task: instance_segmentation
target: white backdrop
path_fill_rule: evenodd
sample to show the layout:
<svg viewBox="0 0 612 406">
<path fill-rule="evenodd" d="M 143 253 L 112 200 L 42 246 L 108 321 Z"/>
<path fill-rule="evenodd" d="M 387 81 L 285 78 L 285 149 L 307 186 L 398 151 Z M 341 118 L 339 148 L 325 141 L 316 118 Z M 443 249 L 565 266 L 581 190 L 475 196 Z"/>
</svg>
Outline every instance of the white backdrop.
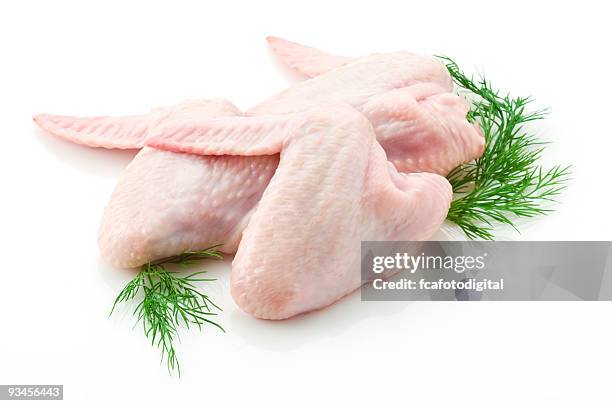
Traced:
<svg viewBox="0 0 612 406">
<path fill-rule="evenodd" d="M 347 56 L 401 49 L 455 57 L 466 70 L 483 70 L 496 85 L 519 95 L 534 95 L 539 106 L 551 106 L 551 118 L 538 126 L 540 134 L 555 143 L 546 151 L 546 162 L 574 164 L 574 177 L 555 214 L 524 225 L 523 234 L 501 233 L 511 239 L 608 240 L 612 238 L 608 168 L 610 161 L 610 92 L 609 13 L 597 2 L 402 2 L 230 2 L 74 2 L 56 1 L 1 2 L 0 9 L 0 116 L 2 195 L 0 202 L 2 257 L 0 283 L 0 384 L 64 384 L 66 403 L 122 400 L 126 403 L 195 400 L 212 404 L 328 404 L 391 403 L 423 405 L 603 405 L 612 402 L 609 386 L 610 344 L 612 338 L 611 303 L 363 303 L 356 294 L 321 312 L 279 323 L 253 320 L 234 305 L 228 291 L 229 261 L 209 267 L 218 280 L 209 289 L 225 310 L 219 319 L 229 332 L 185 333 L 177 350 L 183 369 L 183 378 L 169 377 L 155 350 L 149 347 L 126 313 L 107 318 L 113 298 L 133 273 L 109 267 L 99 257 L 95 237 L 101 214 L 118 177 L 134 153 L 88 149 L 49 136 L 36 129 L 30 117 L 39 112 L 80 115 L 131 114 L 190 98 L 224 97 L 245 109 L 296 80 L 274 60 L 263 38 L 273 34 Z"/>
</svg>

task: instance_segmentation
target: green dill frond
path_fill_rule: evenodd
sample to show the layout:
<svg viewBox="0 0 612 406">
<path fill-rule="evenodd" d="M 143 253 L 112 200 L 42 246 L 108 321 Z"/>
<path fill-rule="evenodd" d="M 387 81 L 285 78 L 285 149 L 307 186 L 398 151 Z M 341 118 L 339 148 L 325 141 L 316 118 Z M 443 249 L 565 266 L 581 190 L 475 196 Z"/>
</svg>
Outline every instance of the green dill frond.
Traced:
<svg viewBox="0 0 612 406">
<path fill-rule="evenodd" d="M 178 330 L 181 325 L 188 329 L 195 324 L 200 329 L 205 325 L 212 325 L 224 331 L 221 325 L 210 319 L 222 309 L 211 300 L 209 296 L 199 291 L 193 283 L 216 280 L 198 277 L 206 271 L 195 272 L 185 276 L 181 276 L 177 273 L 166 269 L 165 264 L 176 264 L 185 266 L 204 259 L 221 259 L 223 255 L 217 250 L 219 244 L 202 250 L 194 251 L 187 251 L 182 254 L 142 265 L 137 276 L 128 283 L 116 298 L 110 313 L 112 314 L 116 306 L 120 303 L 133 301 L 137 296 L 141 298 L 132 314 L 137 318 L 136 324 L 141 323 L 145 335 L 150 341 L 152 345 L 160 348 L 162 361 L 166 357 L 167 367 L 170 373 L 176 369 L 180 377 L 180 365 L 177 358 L 174 346 L 174 341 L 178 336 Z"/>
<path fill-rule="evenodd" d="M 457 87 L 471 100 L 471 108 L 467 117 L 470 122 L 477 123 L 484 133 L 486 143 L 484 153 L 479 159 L 456 168 L 447 175 L 455 194 L 447 218 L 458 225 L 471 240 L 477 238 L 492 240 L 495 222 L 506 224 L 516 229 L 515 219 L 521 217 L 531 217 L 549 213 L 548 203 L 553 201 L 566 186 L 571 170 L 571 166 L 555 166 L 549 169 L 542 168 L 539 164 L 546 143 L 539 140 L 525 129 L 525 124 L 544 119 L 548 110 L 527 111 L 532 99 L 499 94 L 483 76 L 477 79 L 465 74 L 451 58 L 439 56 L 444 62 Z"/>
</svg>

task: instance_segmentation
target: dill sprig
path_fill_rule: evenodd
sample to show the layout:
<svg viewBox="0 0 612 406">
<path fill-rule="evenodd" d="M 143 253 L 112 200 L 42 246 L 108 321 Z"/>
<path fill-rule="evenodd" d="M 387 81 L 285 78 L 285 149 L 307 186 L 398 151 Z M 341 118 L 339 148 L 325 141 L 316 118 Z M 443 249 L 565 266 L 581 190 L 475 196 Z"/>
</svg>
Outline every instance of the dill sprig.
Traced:
<svg viewBox="0 0 612 406">
<path fill-rule="evenodd" d="M 546 170 L 538 164 L 546 144 L 525 129 L 525 124 L 546 118 L 547 110 L 527 111 L 532 99 L 500 94 L 483 75 L 477 79 L 465 74 L 451 58 L 440 56 L 454 81 L 471 102 L 471 108 L 467 116 L 469 121 L 477 123 L 483 131 L 486 143 L 484 153 L 478 160 L 457 167 L 447 175 L 455 194 L 447 218 L 459 226 L 470 239 L 478 238 L 492 240 L 495 221 L 509 225 L 518 231 L 514 222 L 517 217 L 533 217 L 551 212 L 547 206 L 565 187 L 570 174 L 570 166 L 555 166 Z"/>
<path fill-rule="evenodd" d="M 200 330 L 206 323 L 225 331 L 220 325 L 209 318 L 218 314 L 214 312 L 222 310 L 205 294 L 199 291 L 194 282 L 214 281 L 215 279 L 204 278 L 198 277 L 206 272 L 202 271 L 183 276 L 166 269 L 165 264 L 177 264 L 185 266 L 204 259 L 218 259 L 222 258 L 217 245 L 199 251 L 187 251 L 182 254 L 142 265 L 137 276 L 130 281 L 119 294 L 115 300 L 110 314 L 112 314 L 117 304 L 134 300 L 138 296 L 140 300 L 132 314 L 137 317 L 136 325 L 141 321 L 145 336 L 150 340 L 152 345 L 158 347 L 161 351 L 161 361 L 166 357 L 168 371 L 177 370 L 180 377 L 180 365 L 177 358 L 174 346 L 174 341 L 178 336 L 178 328 L 182 325 L 188 329 L 192 325 L 196 325 Z"/>
</svg>

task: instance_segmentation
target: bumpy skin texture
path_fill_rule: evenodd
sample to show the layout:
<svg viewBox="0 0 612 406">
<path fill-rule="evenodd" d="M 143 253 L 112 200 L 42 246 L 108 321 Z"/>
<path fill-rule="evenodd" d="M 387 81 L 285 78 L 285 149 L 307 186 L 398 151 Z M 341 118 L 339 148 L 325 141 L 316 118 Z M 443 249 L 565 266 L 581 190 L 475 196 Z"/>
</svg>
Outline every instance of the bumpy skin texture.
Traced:
<svg viewBox="0 0 612 406">
<path fill-rule="evenodd" d="M 240 236 L 253 209 L 274 172 L 278 163 L 278 156 L 246 157 L 204 157 L 145 148 L 137 154 L 120 179 L 103 214 L 98 240 L 101 254 L 114 265 L 120 267 L 135 267 L 154 259 L 171 256 L 189 249 L 200 249 L 223 241 L 224 252 L 235 252 Z M 165 116 L 166 122 L 182 121 L 191 116 L 211 117 L 235 116 L 241 113 L 237 108 L 225 100 L 197 100 L 166 109 L 172 112 Z"/>
<path fill-rule="evenodd" d="M 367 116 L 390 159 L 401 171 L 412 172 L 428 171 L 444 174 L 457 165 L 480 156 L 484 144 L 480 131 L 465 121 L 466 104 L 464 100 L 447 92 L 452 89 L 451 79 L 443 65 L 428 58 L 403 52 L 372 55 L 353 59 L 329 55 L 313 49 L 278 39 L 269 39 L 272 46 L 290 65 L 315 78 L 297 84 L 249 110 L 248 115 L 294 114 L 331 103 L 349 103 Z M 137 157 L 120 180 L 103 217 L 99 241 L 103 256 L 117 267 L 132 267 L 162 257 L 178 254 L 187 249 L 204 248 L 212 244 L 225 243 L 221 250 L 230 253 L 235 251 L 237 240 L 274 170 L 279 157 L 188 157 L 184 155 L 155 153 L 146 148 Z M 225 154 L 240 155 L 239 145 L 232 148 L 223 119 L 213 124 L 209 117 L 237 116 L 241 114 L 231 103 L 221 100 L 193 102 L 156 110 L 148 115 L 119 118 L 77 118 L 43 115 L 34 117 L 38 124 L 52 133 L 85 145 L 112 148 L 140 148 L 144 144 L 166 150 L 215 155 Z M 243 129 L 256 138 L 261 137 L 262 125 L 254 128 L 247 125 Z M 214 204 L 219 196 L 231 196 L 224 206 Z M 183 171 L 193 182 L 175 181 Z M 245 169 L 251 164 L 256 168 L 253 174 Z M 251 155 L 272 153 L 252 150 Z M 202 187 L 201 182 L 217 186 L 208 188 Z M 187 226 L 187 222 L 196 220 L 201 223 Z M 261 178 L 261 182 L 248 183 Z"/>
<path fill-rule="evenodd" d="M 100 147 L 112 149 L 139 149 L 143 147 L 151 130 L 164 123 L 174 120 L 180 120 L 195 116 L 207 116 L 206 111 L 219 111 L 223 116 L 230 112 L 241 114 L 230 102 L 221 99 L 187 101 L 174 106 L 155 108 L 148 114 L 119 117 L 102 116 L 98 117 L 78 117 L 42 114 L 34 116 L 33 120 L 43 129 L 50 133 L 75 143 L 93 147 Z"/>
<path fill-rule="evenodd" d="M 175 108 L 176 113 L 167 117 L 165 123 L 152 131 L 148 143 L 156 147 L 190 154 L 176 154 L 145 148 L 130 165 L 120 180 L 103 217 L 99 240 L 102 255 L 118 267 L 132 267 L 160 257 L 175 255 L 186 250 L 202 248 L 222 242 L 221 251 L 235 253 L 241 233 L 275 170 L 279 159 L 277 153 L 285 137 L 295 129 L 295 120 L 287 120 L 288 115 L 257 117 L 233 117 L 238 111 L 218 101 L 201 101 L 201 111 L 211 102 L 213 108 L 190 115 L 179 115 L 182 110 Z M 465 103 L 463 99 L 445 92 L 437 85 L 424 84 L 396 90 L 375 98 L 362 107 L 396 167 L 407 172 L 426 170 L 443 174 L 471 157 L 479 156 L 483 143 L 479 132 L 465 120 Z M 446 120 L 436 120 L 436 108 L 445 114 Z M 189 112 L 193 114 L 195 102 L 191 102 Z M 205 155 L 197 158 L 194 153 Z"/>
<path fill-rule="evenodd" d="M 223 241 L 223 252 L 235 252 L 243 230 L 250 216 L 278 165 L 278 155 L 254 157 L 228 156 L 205 157 L 144 148 L 130 164 L 118 183 L 103 216 L 98 241 L 103 256 L 119 267 L 134 267 L 154 259 L 175 255 L 186 250 L 201 249 Z"/>
<path fill-rule="evenodd" d="M 77 117 L 56 115 L 38 114 L 33 119 L 43 130 L 75 143 L 90 146 L 117 149 L 134 149 L 143 147 L 152 118 L 149 114 L 120 117 L 110 117 L 106 116 L 96 117 Z"/>
<path fill-rule="evenodd" d="M 322 103 L 331 104 L 346 103 L 358 109 L 374 97 L 395 89 L 407 87 L 419 83 L 433 83 L 450 92 L 453 88 L 452 81 L 444 65 L 430 58 L 405 52 L 394 53 L 374 54 L 358 58 L 342 66 L 320 75 L 298 83 L 258 104 L 246 112 L 247 115 L 274 114 L 284 114 L 308 110 L 320 107 Z"/>
<path fill-rule="evenodd" d="M 351 107 L 335 107 L 308 113 L 307 119 L 301 122 L 297 130 L 282 145 L 280 163 L 245 231 L 233 264 L 231 279 L 231 291 L 235 301 L 244 311 L 258 318 L 282 319 L 329 305 L 361 285 L 360 268 L 360 240 L 420 240 L 429 238 L 446 217 L 452 196 L 450 184 L 444 177 L 429 173 L 402 174 L 389 164 L 368 120 Z"/>
<path fill-rule="evenodd" d="M 445 175 L 460 164 L 479 157 L 484 149 L 484 139 L 479 129 L 465 119 L 469 107 L 465 99 L 445 91 L 437 85 L 426 83 L 389 91 L 372 99 L 358 108 L 371 122 L 377 137 L 391 162 L 402 172 L 431 172 Z M 204 117 L 195 117 L 158 126 L 146 141 L 147 145 L 158 149 L 202 155 L 267 155 L 282 142 L 292 122 L 285 119 L 286 115 L 279 114 L 270 116 L 242 117 L 211 119 Z"/>
<path fill-rule="evenodd" d="M 484 150 L 484 138 L 479 128 L 466 120 L 466 115 L 469 110 L 469 103 L 463 98 L 448 92 L 436 85 L 424 83 L 390 91 L 368 102 L 361 110 L 373 125 L 378 140 L 385 151 L 388 159 L 401 172 L 429 172 L 445 175 L 461 164 L 480 157 Z"/>
</svg>

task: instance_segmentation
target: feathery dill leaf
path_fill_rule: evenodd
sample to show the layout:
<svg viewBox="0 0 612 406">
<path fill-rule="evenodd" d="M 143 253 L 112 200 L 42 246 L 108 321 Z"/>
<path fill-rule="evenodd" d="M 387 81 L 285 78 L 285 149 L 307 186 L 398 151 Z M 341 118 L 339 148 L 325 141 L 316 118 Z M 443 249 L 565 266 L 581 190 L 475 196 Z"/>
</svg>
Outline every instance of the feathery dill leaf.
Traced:
<svg viewBox="0 0 612 406">
<path fill-rule="evenodd" d="M 456 168 L 447 175 L 455 194 L 447 218 L 458 225 L 470 239 L 479 238 L 489 240 L 494 239 L 493 230 L 495 222 L 509 225 L 518 231 L 514 223 L 516 217 L 532 217 L 548 213 L 547 203 L 552 202 L 566 186 L 570 173 L 570 166 L 555 166 L 546 170 L 538 164 L 546 144 L 528 132 L 523 126 L 527 123 L 544 119 L 548 111 L 538 110 L 529 112 L 527 108 L 532 99 L 499 94 L 483 76 L 477 79 L 466 75 L 451 58 L 438 56 L 445 64 L 452 78 L 459 88 L 471 102 L 471 108 L 467 115 L 468 121 L 477 123 L 483 131 L 485 139 L 485 151 L 479 159 Z"/>
<path fill-rule="evenodd" d="M 119 303 L 132 301 L 138 296 L 140 300 L 132 314 L 137 318 L 136 324 L 141 322 L 145 336 L 150 340 L 152 345 L 160 348 L 162 361 L 166 357 L 168 371 L 177 370 L 180 377 L 180 365 L 177 358 L 174 346 L 174 339 L 178 337 L 178 328 L 182 325 L 187 328 L 194 325 L 200 329 L 207 324 L 214 326 L 224 331 L 221 325 L 211 320 L 211 316 L 217 315 L 216 311 L 222 311 L 206 294 L 199 291 L 194 282 L 212 281 L 216 280 L 198 277 L 206 272 L 202 271 L 183 276 L 166 269 L 165 264 L 176 264 L 185 266 L 204 259 L 220 259 L 223 255 L 217 250 L 219 244 L 202 250 L 194 251 L 187 251 L 179 255 L 159 260 L 142 265 L 138 274 L 125 287 L 116 298 L 110 313 L 111 314 Z"/>
</svg>

